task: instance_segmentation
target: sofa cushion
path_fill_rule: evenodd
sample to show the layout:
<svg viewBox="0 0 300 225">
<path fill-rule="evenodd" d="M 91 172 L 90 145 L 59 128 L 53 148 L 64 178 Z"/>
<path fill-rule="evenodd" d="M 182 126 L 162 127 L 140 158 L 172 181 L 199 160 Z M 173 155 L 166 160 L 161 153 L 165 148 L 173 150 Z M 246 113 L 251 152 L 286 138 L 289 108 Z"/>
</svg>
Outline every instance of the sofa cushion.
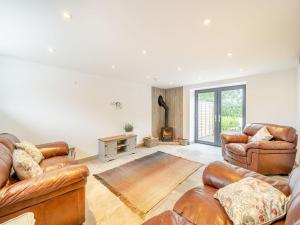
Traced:
<svg viewBox="0 0 300 225">
<path fill-rule="evenodd" d="M 0 143 L 2 144 L 11 151 L 11 154 L 15 148 L 15 147 L 14 143 L 9 140 L 8 138 L 2 137 L 0 135 Z"/>
<path fill-rule="evenodd" d="M 254 123 L 245 127 L 244 131 L 243 131 L 246 135 L 250 136 L 254 136 L 263 126 L 266 126 L 271 135 L 273 136 L 275 140 L 279 140 L 284 141 L 291 142 L 291 143 L 295 141 L 296 137 L 296 131 L 294 128 L 287 126 L 278 125 L 272 124 L 264 124 Z"/>
<path fill-rule="evenodd" d="M 205 169 L 203 173 L 203 182 L 205 185 L 213 187 L 217 189 L 221 188 L 227 185 L 238 181 L 246 177 L 253 177 L 264 181 L 270 184 L 277 189 L 282 192 L 287 196 L 289 196 L 291 192 L 290 187 L 293 189 L 294 186 L 297 186 L 296 179 L 297 175 L 293 172 L 293 176 L 291 176 L 290 183 L 285 182 L 281 180 L 275 179 L 271 177 L 264 176 L 258 173 L 236 166 L 226 163 L 217 161 L 208 165 Z M 300 174 L 300 168 L 299 171 Z M 293 192 L 294 194 L 294 189 Z"/>
<path fill-rule="evenodd" d="M 9 149 L 4 146 L 4 145 L 0 143 L 0 188 L 2 188 L 6 184 L 9 177 L 12 166 L 12 155 Z"/>
<path fill-rule="evenodd" d="M 33 159 L 29 154 L 22 150 L 18 150 L 18 149 L 13 152 L 13 166 L 15 171 L 17 175 L 20 180 L 23 180 L 38 176 L 42 174 L 43 172 L 43 170 L 41 168 Z"/>
<path fill-rule="evenodd" d="M 15 146 L 20 149 L 22 149 L 28 153 L 33 159 L 35 162 L 39 164 L 44 158 L 44 157 L 40 150 L 33 144 L 27 141 L 23 141 L 19 143 L 15 143 Z"/>
<path fill-rule="evenodd" d="M 183 216 L 193 224 L 200 225 L 225 225 L 233 224 L 229 218 L 223 208 L 220 204 L 218 200 L 216 200 L 213 196 L 217 190 L 213 188 L 208 186 L 204 186 L 203 188 L 199 187 L 192 189 L 184 194 L 177 202 L 174 207 L 174 211 Z"/>
<path fill-rule="evenodd" d="M 57 156 L 55 157 L 54 157 L 42 160 L 40 164 L 40 167 L 44 170 L 42 171 L 46 172 L 57 169 L 64 167 L 68 165 L 78 164 L 73 160 L 69 158 L 67 157 L 69 156 Z"/>
<path fill-rule="evenodd" d="M 276 140 L 286 141 L 289 142 L 294 142 L 296 138 L 296 130 L 294 128 L 286 126 L 272 125 L 267 125 L 268 129 L 271 134 L 275 139 Z"/>
<path fill-rule="evenodd" d="M 292 172 L 289 179 L 289 185 L 292 190 L 292 193 L 290 197 L 290 202 L 288 212 L 287 214 L 286 225 L 293 225 L 300 221 L 300 168 L 298 165 Z"/>
<path fill-rule="evenodd" d="M 15 143 L 17 143 L 21 141 L 15 136 L 11 134 L 7 133 L 1 133 L 0 136 L 1 137 L 8 139 L 10 142 L 14 144 Z"/>
<path fill-rule="evenodd" d="M 229 160 L 227 161 L 232 162 L 232 160 L 237 162 L 238 164 L 236 165 L 239 165 L 239 163 L 243 164 L 247 164 L 247 156 L 239 155 L 231 151 L 230 151 L 226 148 L 225 154 L 224 156 L 225 160 Z"/>
<path fill-rule="evenodd" d="M 288 198 L 281 192 L 269 184 L 263 181 L 251 177 L 247 177 L 239 181 L 226 186 L 218 190 L 214 196 L 218 199 L 231 219 L 235 225 L 252 224 L 270 224 L 275 221 L 284 217 L 286 213 L 286 207 L 288 202 Z"/>
<path fill-rule="evenodd" d="M 253 136 L 265 125 L 261 124 L 254 123 L 249 125 L 248 125 L 244 128 L 243 133 L 249 136 Z"/>
<path fill-rule="evenodd" d="M 229 143 L 231 144 L 227 144 L 226 147 L 228 151 L 234 154 L 238 155 L 245 156 L 247 155 L 247 151 L 246 144 L 236 143 Z"/>
<path fill-rule="evenodd" d="M 257 142 L 261 141 L 265 140 L 263 141 L 268 141 L 272 139 L 273 137 L 268 130 L 266 126 L 262 127 L 250 140 L 250 142 Z"/>
</svg>

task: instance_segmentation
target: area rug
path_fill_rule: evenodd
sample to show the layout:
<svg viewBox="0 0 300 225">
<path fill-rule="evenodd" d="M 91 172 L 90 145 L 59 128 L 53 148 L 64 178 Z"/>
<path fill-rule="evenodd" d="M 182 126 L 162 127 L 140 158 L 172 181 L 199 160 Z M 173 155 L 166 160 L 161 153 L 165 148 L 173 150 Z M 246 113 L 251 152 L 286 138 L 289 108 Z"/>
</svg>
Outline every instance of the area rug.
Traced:
<svg viewBox="0 0 300 225">
<path fill-rule="evenodd" d="M 205 164 L 192 161 L 179 157 L 162 152 L 157 152 L 146 156 L 99 174 L 93 175 L 99 180 L 125 203 L 129 207 L 136 213 L 143 218 L 147 212 L 148 212 L 163 199 L 173 190 L 199 168 Z"/>
</svg>

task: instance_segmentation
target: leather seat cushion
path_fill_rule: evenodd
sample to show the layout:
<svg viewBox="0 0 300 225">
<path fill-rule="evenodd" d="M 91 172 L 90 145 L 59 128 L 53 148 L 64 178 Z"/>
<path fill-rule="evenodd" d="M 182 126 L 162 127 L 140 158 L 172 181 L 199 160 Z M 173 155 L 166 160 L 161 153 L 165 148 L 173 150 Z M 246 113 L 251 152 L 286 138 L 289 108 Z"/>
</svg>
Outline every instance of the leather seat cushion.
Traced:
<svg viewBox="0 0 300 225">
<path fill-rule="evenodd" d="M 225 152 L 226 156 L 224 157 L 227 159 L 229 159 L 229 161 L 237 161 L 239 163 L 243 164 L 247 164 L 247 156 L 245 155 L 246 156 L 236 154 L 233 152 L 228 150 L 226 146 Z"/>
<path fill-rule="evenodd" d="M 174 212 L 169 210 L 159 215 L 152 218 L 144 223 L 142 224 L 145 225 L 193 225 L 183 217 Z"/>
<path fill-rule="evenodd" d="M 67 157 L 69 156 L 57 156 L 55 157 L 54 157 L 42 160 L 40 164 L 40 165 L 44 172 L 46 172 L 57 169 L 70 165 L 77 164 L 76 161 L 75 161 L 71 159 Z"/>
<path fill-rule="evenodd" d="M 232 153 L 237 155 L 246 156 L 247 152 L 246 144 L 238 143 L 229 143 L 231 144 L 227 144 L 226 147 L 228 151 Z"/>
<path fill-rule="evenodd" d="M 177 202 L 174 207 L 174 211 L 188 220 L 193 224 L 200 225 L 232 225 L 232 223 L 225 211 L 218 201 L 213 196 L 218 189 L 213 188 L 209 186 L 205 186 L 203 187 L 199 187 L 192 189 L 184 194 Z"/>
</svg>

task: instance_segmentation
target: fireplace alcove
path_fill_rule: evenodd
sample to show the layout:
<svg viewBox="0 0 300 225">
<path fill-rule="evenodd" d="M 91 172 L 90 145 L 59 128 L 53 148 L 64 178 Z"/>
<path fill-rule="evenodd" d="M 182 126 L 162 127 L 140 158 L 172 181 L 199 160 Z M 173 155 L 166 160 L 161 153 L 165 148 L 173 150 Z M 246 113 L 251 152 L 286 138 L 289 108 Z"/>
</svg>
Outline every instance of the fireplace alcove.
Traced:
<svg viewBox="0 0 300 225">
<path fill-rule="evenodd" d="M 167 89 L 163 89 L 154 87 L 152 89 L 152 136 L 159 138 L 162 142 L 162 133 L 167 137 L 165 141 L 171 141 L 175 140 L 178 138 L 183 138 L 183 88 L 181 87 Z M 168 108 L 168 122 L 166 127 L 165 120 L 165 109 L 158 104 L 158 97 L 161 95 L 165 103 Z M 173 138 L 170 140 L 170 132 L 172 132 Z"/>
</svg>

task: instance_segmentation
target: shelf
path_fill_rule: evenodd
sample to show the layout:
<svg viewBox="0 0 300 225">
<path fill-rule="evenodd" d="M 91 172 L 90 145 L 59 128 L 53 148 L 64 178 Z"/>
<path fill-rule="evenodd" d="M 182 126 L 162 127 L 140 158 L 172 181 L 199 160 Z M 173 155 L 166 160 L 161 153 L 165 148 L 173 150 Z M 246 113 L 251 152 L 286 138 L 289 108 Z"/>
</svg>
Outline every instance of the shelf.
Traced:
<svg viewBox="0 0 300 225">
<path fill-rule="evenodd" d="M 118 148 L 117 153 L 118 154 L 125 152 L 126 152 L 126 148 Z"/>
<path fill-rule="evenodd" d="M 127 144 L 119 144 L 121 145 L 117 145 L 117 147 L 118 149 L 123 147 L 127 147 L 129 145 Z"/>
</svg>

